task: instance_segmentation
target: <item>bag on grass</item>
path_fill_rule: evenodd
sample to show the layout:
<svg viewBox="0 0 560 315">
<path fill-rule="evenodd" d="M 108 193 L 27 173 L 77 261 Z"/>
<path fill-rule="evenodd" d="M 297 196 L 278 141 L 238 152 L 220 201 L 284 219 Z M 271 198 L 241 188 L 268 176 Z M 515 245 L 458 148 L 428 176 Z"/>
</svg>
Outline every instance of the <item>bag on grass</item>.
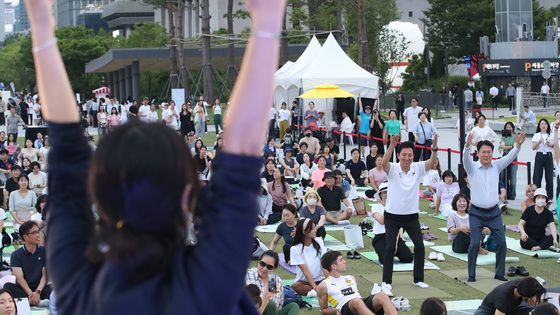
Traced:
<svg viewBox="0 0 560 315">
<path fill-rule="evenodd" d="M 344 227 L 344 232 L 345 242 L 347 246 L 351 249 L 357 249 L 364 248 L 364 244 L 362 230 L 360 226 L 356 225 L 350 225 Z"/>
<path fill-rule="evenodd" d="M 305 307 L 312 308 L 312 307 L 308 302 L 304 301 L 302 297 L 295 292 L 291 286 L 287 285 L 285 285 L 284 287 L 283 285 L 284 300 L 283 307 L 289 304 L 290 303 L 295 303 L 301 308 Z"/>
<path fill-rule="evenodd" d="M 352 202 L 354 206 L 356 213 L 356 215 L 366 215 L 366 213 L 365 200 L 362 198 L 355 198 L 357 199 L 353 199 Z"/>
<path fill-rule="evenodd" d="M 267 250 L 268 250 L 267 246 L 263 243 L 262 243 L 258 237 L 254 237 L 253 248 L 253 252 L 251 256 L 251 259 L 259 259 L 263 253 Z"/>
</svg>

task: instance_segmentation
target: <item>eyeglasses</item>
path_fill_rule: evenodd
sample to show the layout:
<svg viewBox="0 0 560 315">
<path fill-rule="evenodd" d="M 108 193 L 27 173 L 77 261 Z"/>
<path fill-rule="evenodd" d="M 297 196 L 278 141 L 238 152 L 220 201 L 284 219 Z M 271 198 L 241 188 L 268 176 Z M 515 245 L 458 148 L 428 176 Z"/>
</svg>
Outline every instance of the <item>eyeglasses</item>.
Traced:
<svg viewBox="0 0 560 315">
<path fill-rule="evenodd" d="M 262 268 L 266 267 L 269 270 L 273 270 L 274 268 L 274 266 L 268 264 L 263 261 L 260 261 L 259 263 L 260 267 L 264 267 Z"/>
<path fill-rule="evenodd" d="M 36 231 L 31 231 L 26 234 L 28 235 L 35 235 L 39 234 L 39 230 L 34 230 Z"/>
</svg>

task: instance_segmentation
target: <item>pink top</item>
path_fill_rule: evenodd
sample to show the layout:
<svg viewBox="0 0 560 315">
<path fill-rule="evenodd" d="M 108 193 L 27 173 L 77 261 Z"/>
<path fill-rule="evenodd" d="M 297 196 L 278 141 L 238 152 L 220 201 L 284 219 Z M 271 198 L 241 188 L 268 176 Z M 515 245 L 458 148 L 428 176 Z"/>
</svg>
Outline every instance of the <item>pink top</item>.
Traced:
<svg viewBox="0 0 560 315">
<path fill-rule="evenodd" d="M 330 169 L 326 168 L 324 170 L 320 170 L 318 167 L 312 174 L 311 179 L 313 183 L 313 188 L 316 190 L 321 187 L 325 185 L 324 181 L 323 183 L 323 178 L 324 174 L 328 171 L 330 171 Z"/>
<path fill-rule="evenodd" d="M 120 117 L 117 115 L 109 115 L 108 119 L 111 126 L 118 126 L 120 122 Z"/>
<path fill-rule="evenodd" d="M 369 177 L 373 177 L 374 180 L 377 187 L 379 187 L 380 184 L 386 181 L 387 181 L 387 173 L 383 169 L 380 171 L 376 169 L 378 168 L 374 168 L 369 171 Z"/>
</svg>

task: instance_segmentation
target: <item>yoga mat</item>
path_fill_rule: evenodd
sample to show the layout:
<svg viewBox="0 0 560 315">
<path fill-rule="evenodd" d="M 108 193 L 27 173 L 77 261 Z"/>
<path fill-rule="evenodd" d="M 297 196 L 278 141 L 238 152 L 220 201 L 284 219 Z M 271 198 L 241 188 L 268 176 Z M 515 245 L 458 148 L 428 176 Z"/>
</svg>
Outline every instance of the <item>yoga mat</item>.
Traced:
<svg viewBox="0 0 560 315">
<path fill-rule="evenodd" d="M 414 245 L 412 241 L 411 241 L 409 237 L 406 233 L 403 235 L 407 246 L 410 247 L 414 247 Z M 425 247 L 430 247 L 435 245 L 435 243 L 433 242 L 424 240 L 423 242 Z M 367 235 L 369 238 L 373 239 L 375 235 L 374 236 L 373 232 L 368 232 Z"/>
<path fill-rule="evenodd" d="M 392 293 L 396 296 L 404 296 L 410 300 L 423 299 L 436 296 L 442 298 L 451 296 L 450 294 L 432 286 L 428 288 L 421 288 L 414 286 L 412 274 L 393 274 L 392 281 Z M 372 286 L 374 282 L 380 284 L 382 281 L 382 273 L 379 272 L 374 274 L 360 275 L 360 278 L 364 279 L 370 282 Z M 370 292 L 361 292 L 362 296 L 367 296 Z"/>
<path fill-rule="evenodd" d="M 520 233 L 520 231 L 518 225 L 506 225 L 506 230 L 508 230 L 512 232 Z"/>
<path fill-rule="evenodd" d="M 444 246 L 434 246 L 430 248 L 433 250 L 439 252 L 466 262 L 468 262 L 468 253 L 456 253 L 452 251 L 452 245 L 446 245 Z M 496 260 L 494 252 L 490 252 L 486 255 L 478 255 L 477 261 L 477 265 L 481 266 L 484 265 L 494 265 Z M 519 257 L 506 257 L 505 263 L 514 263 L 519 262 Z"/>
<path fill-rule="evenodd" d="M 285 257 L 283 253 L 279 253 L 279 265 L 286 271 L 294 275 L 296 275 L 299 267 L 290 265 L 286 262 L 285 261 Z"/>
<path fill-rule="evenodd" d="M 447 223 L 448 217 L 443 215 L 441 213 L 435 216 L 433 216 L 433 218 L 438 219 L 444 221 L 446 221 Z"/>
<path fill-rule="evenodd" d="M 347 251 L 352 250 L 348 247 L 342 242 L 338 240 L 332 236 L 328 234 L 327 234 L 324 240 L 324 244 L 326 248 L 330 250 L 343 251 Z"/>
<path fill-rule="evenodd" d="M 255 228 L 256 231 L 260 233 L 275 233 L 277 228 L 280 223 L 280 222 L 275 224 L 269 225 L 260 225 Z M 327 232 L 328 231 L 343 231 L 344 229 L 344 225 L 328 225 L 328 224 L 324 226 Z"/>
<path fill-rule="evenodd" d="M 474 299 L 472 300 L 468 300 L 448 301 L 444 302 L 446 306 L 447 310 L 447 315 L 474 314 L 482 302 L 482 300 L 478 299 Z"/>
<path fill-rule="evenodd" d="M 477 268 L 476 273 L 476 282 L 467 282 L 468 276 L 468 270 L 466 269 L 448 270 L 439 271 L 454 280 L 459 284 L 468 286 L 486 294 L 487 294 L 500 284 L 505 283 L 494 278 L 495 273 L 482 268 Z"/>
<path fill-rule="evenodd" d="M 402 263 L 398 262 L 398 258 L 395 258 L 395 262 L 393 266 L 394 273 L 395 272 L 400 272 L 413 271 L 413 268 L 414 264 L 412 263 Z M 380 266 L 382 266 L 379 261 L 378 256 L 375 252 L 371 251 L 373 252 L 360 252 L 361 256 L 371 261 Z M 424 270 L 441 270 L 438 266 L 433 263 L 429 261 L 425 261 Z"/>
<path fill-rule="evenodd" d="M 512 238 L 506 237 L 507 248 L 518 253 L 537 258 L 556 258 L 560 257 L 560 253 L 554 252 L 550 250 L 544 250 L 534 251 L 523 249 L 520 244 L 520 241 Z"/>
<path fill-rule="evenodd" d="M 302 296 L 303 300 L 310 304 L 312 307 L 313 308 L 320 308 L 319 303 L 317 298 L 309 298 L 306 296 Z M 293 279 L 285 279 L 287 280 L 282 280 L 282 286 L 289 285 L 291 286 L 294 282 L 294 280 Z"/>
</svg>

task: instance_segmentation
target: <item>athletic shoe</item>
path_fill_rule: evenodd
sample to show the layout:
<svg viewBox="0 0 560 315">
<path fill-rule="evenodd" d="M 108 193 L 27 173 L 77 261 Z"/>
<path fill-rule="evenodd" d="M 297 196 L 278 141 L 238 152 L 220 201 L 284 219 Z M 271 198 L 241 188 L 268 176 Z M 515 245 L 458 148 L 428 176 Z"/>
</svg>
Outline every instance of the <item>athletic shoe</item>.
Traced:
<svg viewBox="0 0 560 315">
<path fill-rule="evenodd" d="M 509 267 L 509 268 L 507 272 L 507 276 L 509 277 L 512 277 L 516 275 L 516 268 L 513 266 Z"/>
<path fill-rule="evenodd" d="M 430 229 L 429 226 L 424 223 L 421 223 L 420 225 L 420 229 L 423 230 L 428 230 Z"/>
<path fill-rule="evenodd" d="M 373 296 L 377 294 L 382 292 L 382 288 L 376 283 L 374 283 L 374 284 L 371 291 L 371 295 Z"/>
<path fill-rule="evenodd" d="M 427 283 L 421 282 L 417 282 L 415 283 L 414 284 L 414 285 L 420 288 L 429 288 L 429 285 L 425 284 Z"/>
<path fill-rule="evenodd" d="M 384 282 L 382 282 L 381 287 L 381 291 L 388 295 L 388 296 L 392 297 L 393 295 L 392 290 L 391 292 L 392 288 L 391 284 L 388 284 Z"/>
<path fill-rule="evenodd" d="M 543 287 L 546 283 L 546 280 L 540 277 L 535 277 L 535 278 Z"/>
<path fill-rule="evenodd" d="M 560 263 L 560 258 L 558 258 L 557 263 Z"/>
<path fill-rule="evenodd" d="M 445 261 L 445 259 L 443 253 L 437 253 L 437 261 L 441 262 Z"/>
<path fill-rule="evenodd" d="M 391 301 L 395 307 L 397 311 L 401 311 L 405 312 L 409 311 L 411 307 L 408 299 L 404 297 L 400 296 L 396 297 L 394 297 Z"/>
<path fill-rule="evenodd" d="M 356 251 L 354 251 L 353 254 L 353 259 L 361 259 L 361 255 Z"/>
<path fill-rule="evenodd" d="M 354 259 L 354 256 L 352 252 L 350 251 L 348 251 L 346 257 L 348 259 Z"/>
<path fill-rule="evenodd" d="M 429 260 L 436 260 L 438 259 L 437 254 L 436 252 L 431 252 L 429 255 Z"/>
</svg>

